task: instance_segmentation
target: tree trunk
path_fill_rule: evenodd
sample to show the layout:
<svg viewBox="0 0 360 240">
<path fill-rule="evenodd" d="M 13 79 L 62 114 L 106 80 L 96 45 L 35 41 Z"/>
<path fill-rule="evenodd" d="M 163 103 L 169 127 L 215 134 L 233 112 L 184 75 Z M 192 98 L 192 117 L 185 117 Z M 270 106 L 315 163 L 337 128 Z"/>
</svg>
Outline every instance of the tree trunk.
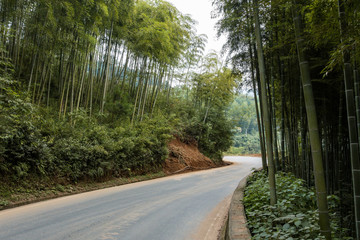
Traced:
<svg viewBox="0 0 360 240">
<path fill-rule="evenodd" d="M 86 52 L 85 61 L 84 59 L 85 64 L 84 62 L 83 70 L 81 74 L 81 78 L 79 92 L 77 101 L 76 110 L 77 111 L 79 110 L 81 98 L 83 93 L 83 88 L 84 82 L 86 71 L 88 64 L 87 65 L 88 61 L 88 49 Z"/>
<path fill-rule="evenodd" d="M 278 151 L 277 137 L 276 122 L 276 111 L 275 92 L 275 88 L 274 81 L 273 72 L 271 69 L 271 77 L 272 93 L 271 97 L 272 107 L 272 121 L 273 137 L 274 155 L 274 159 L 277 172 L 280 168 L 279 158 Z"/>
<path fill-rule="evenodd" d="M 259 102 L 257 110 L 259 112 L 260 120 L 259 127 L 260 125 L 259 131 L 261 132 L 259 136 L 263 136 L 258 140 L 260 140 L 260 144 L 262 156 L 262 164 L 263 170 L 268 171 L 268 168 L 266 158 L 266 153 L 265 138 L 264 123 L 264 119 L 262 115 L 262 104 L 261 91 L 260 74 L 258 61 L 258 57 L 256 53 L 257 51 L 256 44 L 255 42 L 250 40 L 251 39 L 252 39 L 250 35 L 249 38 L 249 43 L 252 47 L 248 48 L 252 53 L 252 49 L 254 49 L 254 54 L 250 54 L 255 58 L 252 62 L 253 63 L 253 67 L 256 73 L 256 80 L 255 78 L 253 79 L 257 81 L 258 90 Z M 248 22 L 248 24 L 250 28 L 250 32 L 255 32 L 253 24 L 250 24 L 250 22 Z M 250 21 L 249 13 L 247 11 L 247 15 L 248 21 Z"/>
<path fill-rule="evenodd" d="M 358 143 L 360 143 L 360 77 L 358 69 L 356 69 L 356 62 L 354 66 L 355 67 L 354 72 L 354 80 L 355 98 L 356 114 L 357 120 L 358 140 Z"/>
<path fill-rule="evenodd" d="M 354 94 L 351 82 L 351 71 L 350 54 L 348 50 L 343 50 L 343 57 L 344 67 L 343 67 L 345 87 L 345 93 L 347 110 L 348 128 L 349 132 L 350 148 L 350 152 L 352 172 L 353 189 L 354 197 L 355 220 L 356 234 L 358 240 L 360 239 L 360 172 L 359 149 L 359 145 L 356 126 L 356 118 L 355 107 Z M 341 37 L 341 41 L 344 41 L 343 36 L 346 35 L 347 27 L 344 2 L 343 0 L 338 0 Z"/>
<path fill-rule="evenodd" d="M 248 36 L 249 40 L 248 39 L 249 49 L 250 58 L 251 76 L 252 81 L 254 96 L 255 104 L 257 120 L 259 134 L 260 146 L 262 158 L 262 166 L 264 170 L 267 170 L 266 154 L 264 144 L 262 131 L 263 125 L 262 127 L 260 119 L 261 117 L 259 111 L 258 105 L 257 94 L 256 95 L 257 90 L 255 78 L 254 69 L 253 54 L 252 45 L 250 41 L 250 36 Z"/>
<path fill-rule="evenodd" d="M 110 33 L 107 46 L 107 53 L 106 66 L 104 72 L 104 85 L 103 96 L 100 111 L 102 113 L 104 112 L 104 108 L 106 99 L 107 88 L 109 76 L 109 67 L 110 63 L 111 47 L 112 49 L 111 43 L 113 31 L 113 22 L 112 20 L 111 25 Z"/>
<path fill-rule="evenodd" d="M 257 46 L 257 50 L 258 60 L 260 72 L 261 88 L 262 110 L 262 118 L 264 119 L 266 136 L 266 144 L 268 160 L 268 171 L 270 190 L 270 204 L 275 205 L 277 201 L 276 193 L 275 172 L 273 154 L 271 150 L 272 148 L 271 128 L 270 121 L 270 117 L 268 103 L 266 93 L 265 65 L 262 44 L 260 29 L 259 17 L 258 4 L 258 0 L 254 0 L 254 5 L 255 15 L 254 13 L 255 21 L 255 33 Z"/>
<path fill-rule="evenodd" d="M 285 85 L 285 81 L 283 71 L 284 66 L 285 65 L 281 64 L 281 155 L 282 167 L 282 171 L 285 171 L 285 120 L 284 122 L 285 114 L 285 90 L 284 92 Z"/>
<path fill-rule="evenodd" d="M 320 231 L 327 239 L 331 239 L 330 219 L 329 218 L 326 189 L 322 158 L 322 152 L 319 134 L 316 109 L 310 74 L 310 67 L 305 51 L 304 40 L 302 37 L 302 28 L 300 15 L 297 6 L 297 1 L 293 0 L 293 14 L 295 29 L 296 41 L 298 52 L 299 63 L 303 86 L 304 97 L 307 115 L 310 138 L 310 141 L 312 153 L 314 170 L 315 184 L 317 195 L 317 201 L 319 212 L 319 219 Z"/>
</svg>

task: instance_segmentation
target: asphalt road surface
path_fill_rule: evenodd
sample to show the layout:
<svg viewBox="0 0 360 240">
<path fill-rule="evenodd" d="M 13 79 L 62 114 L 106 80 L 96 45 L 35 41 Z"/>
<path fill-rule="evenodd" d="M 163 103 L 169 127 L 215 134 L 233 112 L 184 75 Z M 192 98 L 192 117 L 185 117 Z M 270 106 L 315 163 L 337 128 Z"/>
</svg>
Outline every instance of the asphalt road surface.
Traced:
<svg viewBox="0 0 360 240">
<path fill-rule="evenodd" d="M 224 159 L 237 163 L 225 167 L 198 172 L 182 174 L 149 181 L 105 189 L 51 200 L 6 210 L 0 212 L 0 240 L 7 240 L 66 240 L 77 239 L 90 240 L 94 239 L 155 240 L 213 239 L 216 234 L 216 224 L 229 203 L 231 195 L 242 178 L 251 172 L 251 168 L 257 168 L 261 166 L 261 159 L 248 157 L 227 157 Z"/>
</svg>

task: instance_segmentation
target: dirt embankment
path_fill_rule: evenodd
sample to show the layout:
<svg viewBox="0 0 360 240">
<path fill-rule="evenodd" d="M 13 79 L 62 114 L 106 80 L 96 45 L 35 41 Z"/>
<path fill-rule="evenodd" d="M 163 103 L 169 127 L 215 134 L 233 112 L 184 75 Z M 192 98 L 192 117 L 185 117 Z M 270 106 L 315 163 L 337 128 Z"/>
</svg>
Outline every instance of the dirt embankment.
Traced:
<svg viewBox="0 0 360 240">
<path fill-rule="evenodd" d="M 181 138 L 176 137 L 170 142 L 168 146 L 169 152 L 169 156 L 166 160 L 164 166 L 164 172 L 167 174 L 172 174 L 196 170 L 200 170 L 213 168 L 217 166 L 207 157 L 202 154 L 198 149 L 196 141 L 192 141 L 184 142 L 179 139 Z"/>
</svg>

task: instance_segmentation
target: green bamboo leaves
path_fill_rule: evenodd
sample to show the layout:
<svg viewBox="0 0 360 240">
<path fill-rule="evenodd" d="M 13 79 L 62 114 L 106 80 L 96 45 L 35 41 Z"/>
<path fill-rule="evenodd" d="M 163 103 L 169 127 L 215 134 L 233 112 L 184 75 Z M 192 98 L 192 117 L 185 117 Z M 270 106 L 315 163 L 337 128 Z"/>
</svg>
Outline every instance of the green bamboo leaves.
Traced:
<svg viewBox="0 0 360 240">
<path fill-rule="evenodd" d="M 198 60 L 204 48 L 205 36 L 196 36 L 195 23 L 191 17 L 182 14 L 170 3 L 160 0 L 149 1 L 115 0 L 106 1 L 102 0 L 96 1 L 67 0 L 9 1 L 0 1 L 0 12 L 3 16 L 1 22 L 1 45 L 8 49 L 5 57 L 11 59 L 18 74 L 18 78 L 23 79 L 34 104 L 51 106 L 53 101 L 58 104 L 59 117 L 64 118 L 83 108 L 92 116 L 95 112 L 104 115 L 114 93 L 120 89 L 121 93 L 116 101 L 128 95 L 133 101 L 133 113 L 132 121 L 141 121 L 145 114 L 152 114 L 160 92 L 170 93 L 172 79 L 175 68 L 181 68 L 188 48 L 192 47 L 192 52 L 196 53 L 188 63 L 192 65 Z"/>
</svg>

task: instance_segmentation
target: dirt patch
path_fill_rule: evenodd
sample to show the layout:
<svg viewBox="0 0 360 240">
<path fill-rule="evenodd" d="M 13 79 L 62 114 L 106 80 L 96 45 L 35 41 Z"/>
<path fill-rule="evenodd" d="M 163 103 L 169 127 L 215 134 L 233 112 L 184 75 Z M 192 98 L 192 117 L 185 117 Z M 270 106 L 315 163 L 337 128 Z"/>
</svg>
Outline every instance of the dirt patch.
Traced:
<svg viewBox="0 0 360 240">
<path fill-rule="evenodd" d="M 171 174 L 196 170 L 200 170 L 212 168 L 216 166 L 210 159 L 202 154 L 198 149 L 197 142 L 193 141 L 186 143 L 182 142 L 177 136 L 168 145 L 169 155 L 164 164 L 164 172 L 167 174 Z"/>
</svg>

